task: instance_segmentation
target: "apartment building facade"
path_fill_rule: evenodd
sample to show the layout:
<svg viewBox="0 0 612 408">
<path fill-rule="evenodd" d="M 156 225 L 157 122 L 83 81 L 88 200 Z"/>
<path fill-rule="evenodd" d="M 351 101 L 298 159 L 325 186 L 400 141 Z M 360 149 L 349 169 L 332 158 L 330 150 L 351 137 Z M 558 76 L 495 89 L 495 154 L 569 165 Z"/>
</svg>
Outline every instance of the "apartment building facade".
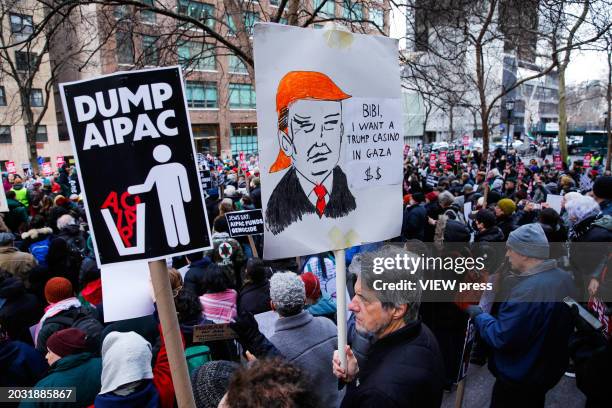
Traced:
<svg viewBox="0 0 612 408">
<path fill-rule="evenodd" d="M 7 171 L 7 162 L 13 162 L 18 173 L 32 167 L 30 149 L 26 136 L 26 124 L 39 123 L 36 131 L 35 146 L 37 163 L 49 162 L 54 169 L 59 155 L 66 161 L 72 161 L 72 151 L 68 138 L 58 132 L 54 94 L 47 92 L 47 85 L 52 78 L 51 63 L 48 53 L 44 53 L 45 39 L 32 42 L 24 42 L 31 36 L 35 26 L 45 18 L 45 10 L 34 0 L 25 0 L 11 3 L 7 2 L 3 4 L 1 18 L 1 35 L 4 44 L 15 44 L 15 47 L 4 49 L 0 54 L 0 170 Z M 22 104 L 22 98 L 29 98 L 29 106 Z M 31 110 L 31 119 L 27 118 L 26 109 Z M 28 83 L 31 76 L 32 82 Z"/>
</svg>

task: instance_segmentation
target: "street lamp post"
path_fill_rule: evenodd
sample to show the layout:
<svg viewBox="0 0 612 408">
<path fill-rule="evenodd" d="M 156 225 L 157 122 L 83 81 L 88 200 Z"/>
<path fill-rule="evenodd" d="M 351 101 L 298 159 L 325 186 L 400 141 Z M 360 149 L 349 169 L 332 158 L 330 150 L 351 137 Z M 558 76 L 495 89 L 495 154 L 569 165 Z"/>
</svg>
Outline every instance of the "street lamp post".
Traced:
<svg viewBox="0 0 612 408">
<path fill-rule="evenodd" d="M 515 104 L 514 100 L 510 99 L 506 101 L 505 105 L 507 112 L 507 128 L 506 149 L 506 155 L 508 154 L 509 150 L 509 142 L 510 124 L 513 108 L 514 110 L 514 104 Z"/>
</svg>

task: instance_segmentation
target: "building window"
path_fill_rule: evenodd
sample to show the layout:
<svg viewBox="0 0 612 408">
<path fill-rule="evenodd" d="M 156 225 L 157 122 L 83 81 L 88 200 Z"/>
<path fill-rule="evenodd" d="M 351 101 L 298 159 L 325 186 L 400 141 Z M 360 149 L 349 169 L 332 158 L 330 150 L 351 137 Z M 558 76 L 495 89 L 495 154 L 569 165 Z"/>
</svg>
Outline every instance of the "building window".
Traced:
<svg viewBox="0 0 612 408">
<path fill-rule="evenodd" d="M 325 17 L 333 17 L 335 14 L 335 4 L 334 0 L 327 0 L 319 12 L 318 15 Z M 313 0 L 313 11 L 317 9 L 321 4 L 324 0 Z"/>
<path fill-rule="evenodd" d="M 22 71 L 27 71 L 34 70 L 36 66 L 37 62 L 37 53 L 32 53 L 20 51 L 15 51 L 15 58 L 17 70 Z"/>
<path fill-rule="evenodd" d="M 378 28 L 382 29 L 384 24 L 384 17 L 383 10 L 377 9 L 371 9 L 369 10 L 370 16 L 370 21 L 372 21 Z"/>
<path fill-rule="evenodd" d="M 113 13 L 115 18 L 118 20 L 126 19 L 130 14 L 130 10 L 128 5 L 118 5 L 114 7 L 114 11 Z"/>
<path fill-rule="evenodd" d="M 43 107 L 44 103 L 42 90 L 40 89 L 32 89 L 30 95 L 30 101 L 31 107 Z"/>
<path fill-rule="evenodd" d="M 203 42 L 185 42 L 178 46 L 178 50 L 179 64 L 185 69 L 192 67 L 197 70 L 216 70 L 216 59 L 211 45 Z"/>
<path fill-rule="evenodd" d="M 6 106 L 6 97 L 5 90 L 3 86 L 0 86 L 0 106 Z"/>
<path fill-rule="evenodd" d="M 210 4 L 187 0 L 179 0 L 179 14 L 185 15 L 195 19 L 204 23 L 204 25 L 214 30 L 215 22 L 215 6 Z"/>
<path fill-rule="evenodd" d="M 255 12 L 246 11 L 243 13 L 245 29 L 250 36 L 252 35 L 253 31 L 253 27 L 255 23 L 259 21 L 259 14 Z M 229 15 L 227 15 L 227 23 L 229 30 L 230 35 L 236 35 L 236 27 L 232 17 Z"/>
<path fill-rule="evenodd" d="M 270 0 L 270 5 L 273 6 L 278 7 L 280 3 L 280 0 Z"/>
<path fill-rule="evenodd" d="M 190 108 L 218 108 L 218 96 L 216 83 L 212 82 L 205 82 L 187 81 L 186 86 L 187 101 Z"/>
<path fill-rule="evenodd" d="M 48 138 L 47 129 L 46 125 L 39 125 L 36 132 L 36 142 L 48 142 Z"/>
<path fill-rule="evenodd" d="M 279 24 L 289 25 L 288 24 L 288 19 L 284 17 L 281 17 L 279 20 Z"/>
<path fill-rule="evenodd" d="M 229 87 L 230 95 L 229 99 L 230 109 L 256 109 L 256 100 L 255 91 L 251 84 L 244 84 L 230 83 Z"/>
<path fill-rule="evenodd" d="M 159 63 L 159 56 L 156 42 L 158 38 L 154 36 L 150 36 L 142 35 L 142 45 L 143 59 L 144 65 L 151 66 L 157 66 Z"/>
<path fill-rule="evenodd" d="M 343 0 L 343 18 L 349 20 L 358 21 L 363 19 L 363 7 L 362 3 L 355 2 L 350 0 Z"/>
<path fill-rule="evenodd" d="M 0 126 L 0 143 L 3 144 L 8 144 L 12 143 L 11 133 L 10 130 L 10 126 Z"/>
<path fill-rule="evenodd" d="M 11 33 L 16 34 L 26 35 L 30 36 L 33 32 L 33 20 L 32 16 L 23 15 L 19 14 L 10 14 Z"/>
<path fill-rule="evenodd" d="M 245 64 L 240 58 L 233 54 L 229 56 L 229 72 L 232 73 L 249 73 Z"/>
<path fill-rule="evenodd" d="M 219 134 L 217 125 L 209 124 L 192 124 L 192 130 L 193 138 L 195 143 L 196 151 L 204 154 L 209 153 L 214 155 L 218 154 L 218 134 Z"/>
<path fill-rule="evenodd" d="M 141 21 L 148 23 L 155 23 L 156 21 L 156 14 L 154 11 L 148 10 L 141 10 L 140 13 L 140 17 Z M 154 7 L 154 0 L 141 0 L 143 4 L 153 7 Z"/>
<path fill-rule="evenodd" d="M 128 32 L 123 32 L 121 31 L 116 33 L 116 44 L 117 60 L 119 64 L 134 64 L 134 47 L 132 35 Z"/>
<path fill-rule="evenodd" d="M 232 152 L 232 156 L 238 155 L 241 151 L 247 154 L 256 154 L 258 150 L 257 133 L 257 125 L 253 124 L 232 124 L 231 127 L 230 141 Z"/>
</svg>

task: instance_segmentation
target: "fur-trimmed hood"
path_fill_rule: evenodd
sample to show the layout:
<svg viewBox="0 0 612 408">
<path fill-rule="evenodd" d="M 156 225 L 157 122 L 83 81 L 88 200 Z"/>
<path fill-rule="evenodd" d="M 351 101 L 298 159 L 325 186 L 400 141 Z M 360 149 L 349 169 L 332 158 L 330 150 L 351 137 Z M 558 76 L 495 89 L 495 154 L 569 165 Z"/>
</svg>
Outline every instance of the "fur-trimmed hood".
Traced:
<svg viewBox="0 0 612 408">
<path fill-rule="evenodd" d="M 48 227 L 44 227 L 44 228 L 35 229 L 31 229 L 21 234 L 21 237 L 23 240 L 28 239 L 36 240 L 37 239 L 42 235 L 49 235 L 53 233 L 52 229 Z"/>
</svg>

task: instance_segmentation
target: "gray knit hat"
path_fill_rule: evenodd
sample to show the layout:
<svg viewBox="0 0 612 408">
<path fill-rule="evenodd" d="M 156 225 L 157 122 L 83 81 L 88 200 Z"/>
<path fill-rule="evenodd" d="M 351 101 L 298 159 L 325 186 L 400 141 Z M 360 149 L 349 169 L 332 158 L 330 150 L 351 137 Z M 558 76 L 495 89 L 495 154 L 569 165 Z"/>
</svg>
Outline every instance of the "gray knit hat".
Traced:
<svg viewBox="0 0 612 408">
<path fill-rule="evenodd" d="M 270 298 L 279 314 L 283 316 L 289 316 L 297 314 L 303 309 L 305 302 L 305 289 L 303 281 L 294 272 L 277 272 L 271 277 L 270 284 Z"/>
<path fill-rule="evenodd" d="M 191 379 L 195 402 L 197 408 L 216 408 L 227 391 L 232 376 L 234 372 L 240 365 L 230 361 L 218 360 L 209 362 L 196 369 L 193 373 Z"/>
<path fill-rule="evenodd" d="M 543 229 L 539 223 L 530 223 L 522 226 L 510 233 L 506 245 L 507 247 L 520 254 L 532 258 L 545 259 L 549 259 L 549 244 Z"/>
</svg>

